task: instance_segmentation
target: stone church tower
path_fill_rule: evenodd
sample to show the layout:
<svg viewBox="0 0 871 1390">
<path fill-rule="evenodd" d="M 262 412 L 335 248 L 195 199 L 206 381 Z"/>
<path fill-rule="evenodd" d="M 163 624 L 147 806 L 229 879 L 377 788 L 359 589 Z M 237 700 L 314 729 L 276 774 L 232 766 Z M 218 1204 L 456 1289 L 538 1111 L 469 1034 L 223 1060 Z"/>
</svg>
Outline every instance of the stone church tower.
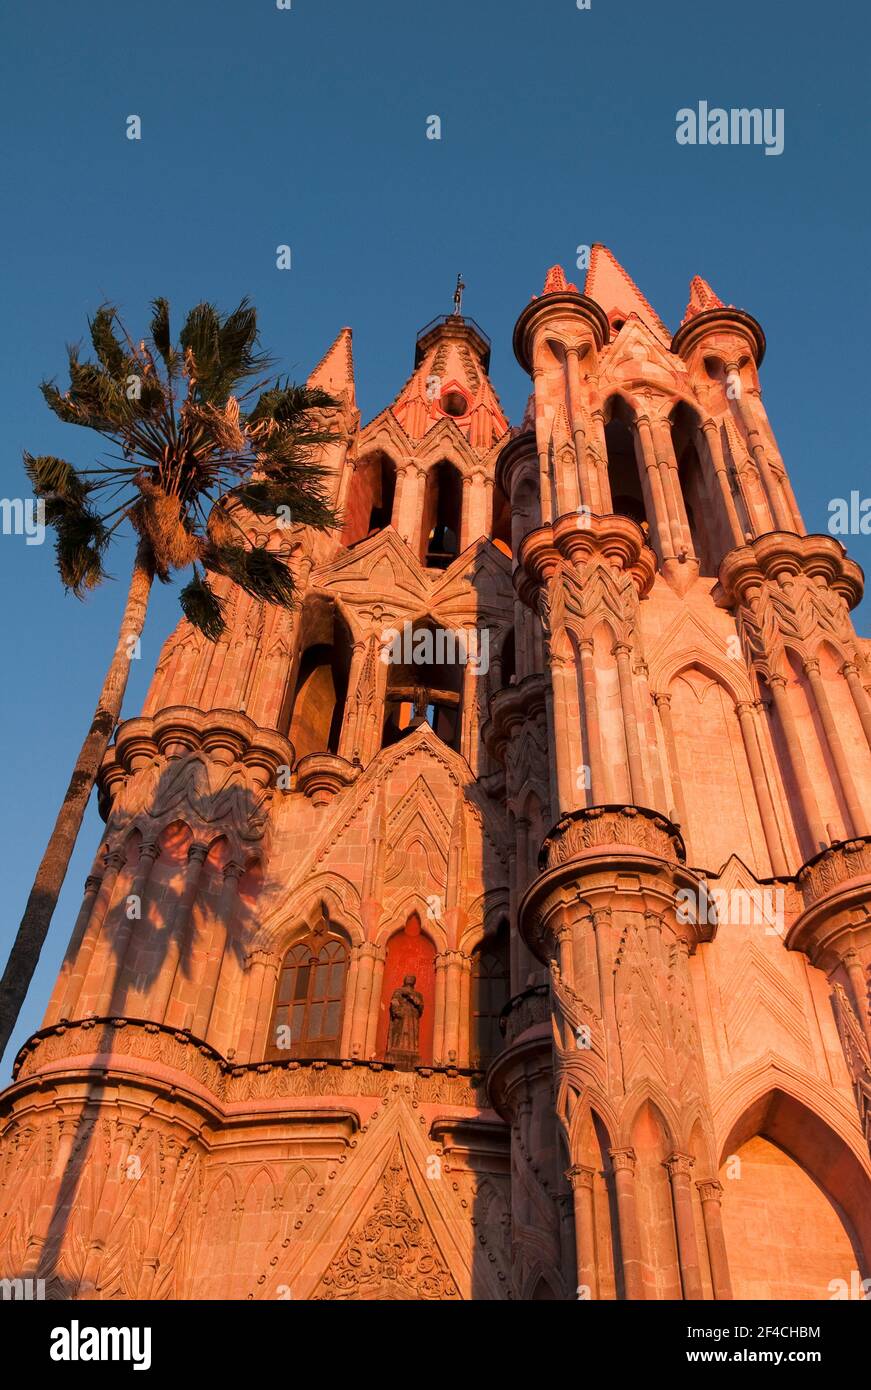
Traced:
<svg viewBox="0 0 871 1390">
<path fill-rule="evenodd" d="M 364 426 L 356 408 L 350 331 L 344 329 L 309 379 L 337 399 L 327 455 L 342 534 L 247 522 L 293 566 L 300 600 L 293 614 L 263 606 L 227 585 L 228 635 L 210 646 L 182 621 L 162 651 L 142 714 L 121 724 L 99 781 L 105 832 L 42 1029 L 23 1047 L 0 1105 L 0 1276 L 44 1277 L 51 1297 L 303 1299 L 828 1299 L 871 1276 L 871 1019 L 871 661 L 850 620 L 863 575 L 832 535 L 807 533 L 760 397 L 761 326 L 694 278 L 685 318 L 673 336 L 610 252 L 595 246 L 583 294 L 555 267 L 517 320 L 513 347 L 533 386 L 523 423 L 511 429 L 489 378 L 490 341 L 460 312 L 433 321 L 417 336 L 413 373 L 391 404 Z"/>
</svg>

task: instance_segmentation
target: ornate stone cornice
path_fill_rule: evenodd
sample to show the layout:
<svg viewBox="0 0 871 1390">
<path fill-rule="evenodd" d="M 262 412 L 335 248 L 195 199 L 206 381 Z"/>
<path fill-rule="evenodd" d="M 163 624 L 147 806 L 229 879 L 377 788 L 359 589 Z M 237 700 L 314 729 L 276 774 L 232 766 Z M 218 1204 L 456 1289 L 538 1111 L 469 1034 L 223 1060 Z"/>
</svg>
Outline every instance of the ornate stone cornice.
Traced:
<svg viewBox="0 0 871 1390">
<path fill-rule="evenodd" d="M 598 351 L 610 340 L 610 327 L 606 313 L 596 301 L 577 291 L 564 290 L 549 293 L 533 298 L 521 312 L 515 326 L 513 338 L 514 353 L 521 366 L 528 374 L 532 373 L 531 348 L 534 335 L 544 321 L 556 314 L 560 319 L 574 313 L 594 339 Z"/>
<path fill-rule="evenodd" d="M 843 598 L 851 610 L 862 598 L 864 579 L 860 566 L 850 559 L 841 543 L 833 536 L 822 534 L 800 536 L 793 533 L 776 531 L 764 534 L 746 545 L 730 551 L 722 562 L 719 572 L 719 599 L 724 607 L 734 607 L 740 604 L 752 604 L 753 592 L 766 582 L 777 584 L 803 573 L 811 580 L 821 580 Z"/>
<path fill-rule="evenodd" d="M 53 1085 L 57 1084 L 61 1062 L 71 1059 L 70 1073 L 78 1074 L 83 1069 L 111 1077 L 112 1065 L 107 1066 L 107 1056 L 117 1060 L 118 1071 L 124 1070 L 124 1057 L 137 1058 L 148 1065 L 148 1084 L 158 1091 L 175 1091 L 184 1077 L 196 1083 L 212 1096 L 216 1106 L 285 1097 L 330 1096 L 385 1096 L 396 1083 L 396 1072 L 390 1063 L 346 1059 L 252 1063 L 242 1066 L 234 1065 L 206 1043 L 187 1033 L 146 1021 L 118 1018 L 90 1018 L 54 1025 L 33 1035 L 18 1052 L 13 1071 L 15 1086 L 32 1080 L 39 1084 L 41 1073 L 49 1069 Z M 412 1100 L 486 1109 L 487 1103 L 483 1072 L 463 1068 L 419 1067 L 401 1077 L 413 1090 Z"/>
<path fill-rule="evenodd" d="M 805 910 L 796 918 L 785 939 L 786 948 L 803 951 L 814 965 L 829 971 L 844 960 L 849 949 L 871 947 L 871 837 L 861 837 L 829 846 L 812 858 L 798 871 L 796 882 L 804 900 Z"/>
<path fill-rule="evenodd" d="M 535 607 L 535 591 L 546 584 L 558 569 L 561 562 L 566 560 L 575 570 L 582 571 L 594 563 L 630 575 L 640 599 L 651 590 L 656 571 L 656 555 L 647 544 L 640 526 L 630 518 L 617 515 L 600 516 L 593 514 L 582 518 L 576 513 L 568 513 L 553 523 L 541 526 L 528 533 L 522 542 L 514 582 L 520 598 L 530 607 Z"/>
<path fill-rule="evenodd" d="M 300 760 L 296 772 L 296 788 L 312 800 L 314 806 L 324 805 L 337 793 L 355 781 L 362 771 L 361 765 L 349 762 L 344 758 L 329 753 L 320 752 L 310 754 Z"/>
<path fill-rule="evenodd" d="M 560 866 L 590 851 L 602 848 L 608 851 L 619 845 L 632 847 L 666 860 L 686 863 L 686 851 L 682 837 L 677 827 L 658 812 L 635 806 L 614 805 L 588 808 L 566 814 L 546 837 L 539 855 L 539 869 L 544 870 Z"/>
<path fill-rule="evenodd" d="M 742 338 L 750 349 L 757 366 L 761 364 L 765 353 L 766 343 L 764 332 L 755 318 L 746 311 L 730 306 L 721 306 L 699 312 L 682 324 L 675 334 L 671 344 L 671 351 L 686 360 L 694 349 L 710 334 L 726 331 Z"/>
</svg>

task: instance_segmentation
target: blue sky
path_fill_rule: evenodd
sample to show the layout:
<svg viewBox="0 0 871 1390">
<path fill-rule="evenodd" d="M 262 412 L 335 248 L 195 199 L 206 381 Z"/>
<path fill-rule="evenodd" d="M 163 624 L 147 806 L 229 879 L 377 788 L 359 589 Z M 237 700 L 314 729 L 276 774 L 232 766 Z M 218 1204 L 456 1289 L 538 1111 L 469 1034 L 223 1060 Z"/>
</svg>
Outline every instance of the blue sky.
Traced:
<svg viewBox="0 0 871 1390">
<path fill-rule="evenodd" d="M 36 388 L 41 377 L 62 372 L 65 343 L 83 336 L 87 317 L 104 298 L 117 303 L 138 336 L 153 296 L 167 295 L 178 312 L 207 297 L 227 309 L 249 294 L 260 308 L 264 342 L 292 375 L 304 376 L 345 323 L 354 328 L 359 402 L 365 419 L 388 403 L 411 369 L 415 331 L 449 308 L 458 270 L 467 284 L 465 308 L 493 338 L 492 378 L 513 421 L 519 420 L 529 385 L 509 349 L 514 319 L 556 260 L 575 278 L 575 247 L 598 240 L 609 245 L 667 323 L 677 326 L 694 272 L 760 319 L 770 344 L 762 375 L 764 398 L 810 530 L 826 529 L 829 498 L 869 489 L 864 415 L 868 367 L 868 11 L 853 2 L 703 5 L 696 0 L 593 0 L 588 12 L 569 0 L 411 0 L 294 0 L 288 12 L 268 0 L 152 0 L 146 7 L 96 0 L 80 5 L 45 0 L 8 9 L 3 20 L 2 146 L 5 363 L 0 496 L 22 496 L 21 451 L 61 453 L 84 465 L 90 440 L 49 415 Z M 0 536 L 0 588 L 7 659 L 1 693 L 5 775 L 0 817 L 5 957 L 95 700 L 119 616 L 130 548 L 120 544 L 110 566 L 119 579 L 82 605 L 61 591 L 50 548 Z M 682 147 L 675 142 L 675 112 L 704 100 L 711 105 L 784 108 L 785 150 L 770 158 L 758 147 Z M 16 1047 L 38 1026 L 75 916 L 99 832 L 92 805 L 37 975 L 0 1078 L 6 1079 Z M 125 712 L 137 712 L 158 651 L 177 614 L 174 590 L 159 590 L 130 684 Z M 868 567 L 871 539 L 854 537 L 850 553 Z M 292 270 L 276 270 L 277 245 L 292 246 Z M 442 119 L 442 140 L 426 139 L 427 116 Z M 125 138 L 130 114 L 142 118 L 142 140 Z M 865 604 L 858 628 L 870 632 Z"/>
</svg>

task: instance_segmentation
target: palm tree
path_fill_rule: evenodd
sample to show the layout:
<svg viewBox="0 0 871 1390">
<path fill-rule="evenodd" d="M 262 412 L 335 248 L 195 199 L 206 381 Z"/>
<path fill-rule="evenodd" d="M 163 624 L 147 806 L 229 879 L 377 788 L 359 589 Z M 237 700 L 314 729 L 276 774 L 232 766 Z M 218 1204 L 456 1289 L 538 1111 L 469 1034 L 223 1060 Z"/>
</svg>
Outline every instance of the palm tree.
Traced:
<svg viewBox="0 0 871 1390">
<path fill-rule="evenodd" d="M 114 445 L 114 451 L 83 470 L 58 457 L 23 455 L 27 475 L 55 533 L 57 569 L 66 588 L 80 598 L 104 581 L 106 549 L 125 522 L 138 541 L 120 631 L 91 724 L 80 751 L 50 839 L 38 869 L 0 985 L 0 1055 L 6 1047 L 39 958 L 97 773 L 121 713 L 131 656 L 143 627 L 152 583 L 192 566 L 193 576 L 179 593 L 183 615 L 212 642 L 225 630 L 221 599 L 209 584 L 209 575 L 225 576 L 257 599 L 289 608 L 294 594 L 293 576 L 279 555 L 250 543 L 241 523 L 245 511 L 323 530 L 338 523 L 322 485 L 327 469 L 312 462 L 315 448 L 333 437 L 317 412 L 337 405 L 325 392 L 263 377 L 271 363 L 258 349 L 257 311 L 246 299 L 226 317 L 206 302 L 191 310 L 174 346 L 167 300 L 154 300 L 149 339 L 134 344 L 113 307 L 105 304 L 88 324 L 96 361 L 81 361 L 78 347 L 68 347 L 69 387 L 63 394 L 52 381 L 40 386 L 47 404 L 62 421 L 92 429 Z"/>
</svg>

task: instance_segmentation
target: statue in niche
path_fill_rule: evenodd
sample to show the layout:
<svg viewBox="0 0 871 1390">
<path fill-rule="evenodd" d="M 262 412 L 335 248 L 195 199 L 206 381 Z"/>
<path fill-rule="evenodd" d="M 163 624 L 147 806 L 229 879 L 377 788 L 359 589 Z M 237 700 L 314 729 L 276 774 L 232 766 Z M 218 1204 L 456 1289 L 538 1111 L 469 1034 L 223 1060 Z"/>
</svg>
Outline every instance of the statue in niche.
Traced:
<svg viewBox="0 0 871 1390">
<path fill-rule="evenodd" d="M 415 989 L 416 975 L 406 975 L 401 986 L 394 991 L 389 1006 L 390 1019 L 388 1037 L 387 1060 L 401 1065 L 414 1066 L 419 1058 L 420 1021 L 425 1003 L 422 994 Z"/>
</svg>

